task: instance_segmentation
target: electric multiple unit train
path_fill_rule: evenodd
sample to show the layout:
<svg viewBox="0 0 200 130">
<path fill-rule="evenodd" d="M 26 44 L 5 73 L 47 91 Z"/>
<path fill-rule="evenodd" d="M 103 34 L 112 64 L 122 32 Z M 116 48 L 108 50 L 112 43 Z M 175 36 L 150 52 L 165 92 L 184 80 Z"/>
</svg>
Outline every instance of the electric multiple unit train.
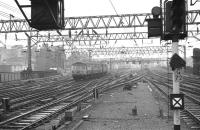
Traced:
<svg viewBox="0 0 200 130">
<path fill-rule="evenodd" d="M 106 74 L 108 70 L 108 69 L 107 65 L 102 63 L 96 62 L 77 62 L 73 64 L 72 65 L 72 76 L 75 80 L 86 79 L 92 78 L 94 77 L 98 77 Z"/>
</svg>

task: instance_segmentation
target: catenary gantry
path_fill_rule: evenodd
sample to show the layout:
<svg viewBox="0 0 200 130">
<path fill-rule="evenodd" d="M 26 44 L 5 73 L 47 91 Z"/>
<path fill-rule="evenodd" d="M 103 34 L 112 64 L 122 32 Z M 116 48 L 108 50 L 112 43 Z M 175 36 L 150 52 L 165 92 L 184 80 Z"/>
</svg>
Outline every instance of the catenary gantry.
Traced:
<svg viewBox="0 0 200 130">
<path fill-rule="evenodd" d="M 170 54 L 171 50 L 171 47 L 163 46 L 150 46 L 146 47 L 121 47 L 103 48 L 79 48 L 67 49 L 65 50 L 66 54 L 70 55 L 71 54 L 76 53 L 89 55 L 92 54 L 93 56 L 106 55 L 112 56 L 123 55 L 136 57 L 139 56 L 147 56 L 155 54 L 165 55 L 169 52 Z M 180 48 L 179 48 L 183 53 L 183 49 L 181 46 Z"/>
<path fill-rule="evenodd" d="M 39 42 L 53 42 L 58 41 L 56 42 L 63 41 L 88 41 L 111 40 L 120 40 L 143 39 L 148 39 L 147 28 L 147 24 L 146 19 L 153 18 L 152 14 L 148 13 L 144 13 L 142 14 L 134 14 L 112 15 L 98 16 L 76 17 L 69 17 L 65 18 L 65 26 L 64 30 L 72 31 L 77 30 L 76 34 L 72 33 L 71 36 L 68 32 L 68 34 L 55 35 L 50 30 L 47 34 L 46 32 L 42 34 L 43 31 L 38 31 L 30 27 L 26 21 L 27 20 L 0 20 L 0 33 L 11 33 L 28 32 L 32 32 L 30 37 Z M 192 10 L 187 12 L 188 26 L 192 26 L 193 30 L 188 29 L 188 35 L 191 36 L 199 34 L 198 27 L 200 23 L 200 10 Z M 141 49 L 135 48 L 126 48 L 128 53 L 133 52 L 143 55 L 144 53 L 148 54 L 159 53 L 166 53 L 167 50 L 166 47 L 161 47 L 164 49 L 160 49 L 160 47 L 144 47 Z M 94 55 L 100 52 L 104 55 L 118 54 L 122 54 L 123 50 L 120 49 L 116 50 L 115 48 L 113 49 L 117 51 L 110 50 L 110 48 L 106 48 L 100 51 L 98 48 L 89 48 L 93 50 L 92 54 Z M 117 33 L 107 32 L 107 29 L 121 29 L 119 28 L 126 29 L 132 29 L 132 31 L 123 32 Z M 83 54 L 86 49 L 88 54 L 88 48 L 82 48 L 77 50 Z M 89 29 L 93 31 L 89 34 L 81 32 L 84 30 L 90 30 Z M 104 33 L 98 31 L 104 28 Z M 144 28 L 145 32 L 144 30 L 140 28 Z M 66 50 L 68 54 L 69 51 Z"/>
<path fill-rule="evenodd" d="M 143 27 L 147 27 L 147 24 L 146 19 L 153 18 L 153 16 L 149 13 L 144 13 L 142 14 L 133 14 L 113 15 L 97 16 L 77 17 L 69 17 L 65 18 L 65 26 L 64 30 L 73 30 L 92 29 L 98 29 L 117 28 L 132 28 Z M 1 20 L 0 23 L 0 33 L 23 32 L 38 31 L 28 26 L 30 25 L 25 21 L 27 20 L 19 20 L 15 19 L 17 20 Z M 190 25 L 199 25 L 200 23 L 200 10 L 192 10 L 187 12 L 187 17 L 188 21 L 187 24 Z"/>
<path fill-rule="evenodd" d="M 39 34 L 33 34 L 32 37 L 35 41 L 40 42 L 53 42 L 70 41 L 92 41 L 109 40 L 126 40 L 143 39 L 149 39 L 148 36 L 148 32 L 137 32 L 133 33 L 129 32 L 124 32 L 120 33 L 100 33 L 80 34 L 81 35 L 72 34 L 69 38 L 69 35 L 59 35 L 48 33 L 49 34 L 44 34 L 42 35 L 38 33 Z M 199 32 L 196 30 L 192 30 L 188 31 L 188 37 L 191 37 L 199 34 L 200 32 Z M 151 39 L 153 39 L 152 37 Z"/>
</svg>

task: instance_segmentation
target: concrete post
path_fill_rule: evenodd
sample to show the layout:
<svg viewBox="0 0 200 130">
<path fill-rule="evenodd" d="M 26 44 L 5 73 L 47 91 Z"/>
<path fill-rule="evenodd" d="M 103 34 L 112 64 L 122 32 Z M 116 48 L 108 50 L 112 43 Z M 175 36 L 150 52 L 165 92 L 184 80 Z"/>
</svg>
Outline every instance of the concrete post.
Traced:
<svg viewBox="0 0 200 130">
<path fill-rule="evenodd" d="M 174 130 L 180 130 L 180 110 L 174 110 Z M 179 89 L 180 84 L 178 80 L 177 82 L 175 79 L 176 74 L 174 73 L 176 72 L 174 69 L 173 74 L 173 94 L 179 94 L 180 92 L 180 87 Z M 172 52 L 174 55 L 174 53 L 178 54 L 178 39 L 175 35 L 175 37 L 172 41 Z"/>
</svg>

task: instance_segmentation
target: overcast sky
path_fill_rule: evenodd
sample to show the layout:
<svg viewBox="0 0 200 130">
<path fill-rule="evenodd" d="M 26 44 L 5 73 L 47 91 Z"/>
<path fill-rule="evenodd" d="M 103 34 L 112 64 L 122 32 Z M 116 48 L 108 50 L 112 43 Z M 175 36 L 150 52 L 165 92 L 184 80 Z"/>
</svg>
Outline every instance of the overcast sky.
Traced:
<svg viewBox="0 0 200 130">
<path fill-rule="evenodd" d="M 108 15 L 113 14 L 115 15 L 117 11 L 118 14 L 129 14 L 146 13 L 150 13 L 153 6 L 159 6 L 159 0 L 65 0 L 65 12 L 66 16 L 81 16 L 85 15 L 89 16 L 98 15 Z M 113 3 L 113 7 L 111 3 L 111 1 Z M 116 10 L 116 12 L 114 11 Z M 115 7 L 115 10 L 114 9 Z"/>
<path fill-rule="evenodd" d="M 104 15 L 108 15 L 110 14 L 115 15 L 116 13 L 113 7 L 115 8 L 118 14 L 122 14 L 145 13 L 150 13 L 152 8 L 155 6 L 159 6 L 159 4 L 160 0 L 64 0 L 65 6 L 65 15 L 66 17 L 71 16 L 85 16 Z M 15 0 L 0 0 L 0 8 L 3 12 L 5 10 L 6 13 L 10 13 L 16 15 L 14 16 L 19 16 L 17 7 L 14 1 Z M 28 0 L 19 0 L 17 1 L 21 4 L 29 4 L 30 1 Z M 5 4 L 6 4 L 13 7 L 14 11 L 11 9 L 5 6 Z M 112 7 L 111 1 L 113 4 L 114 5 Z"/>
<path fill-rule="evenodd" d="M 64 0 L 65 6 L 65 15 L 66 17 L 73 16 L 84 16 L 103 15 L 116 14 L 115 9 L 114 11 L 113 7 L 114 6 L 118 14 L 129 14 L 146 13 L 150 13 L 152 8 L 155 6 L 160 6 L 160 0 Z M 5 11 L 6 13 L 10 13 L 16 15 L 14 16 L 18 16 L 20 11 L 18 9 L 14 0 L 0 0 L 0 7 L 1 11 Z M 29 4 L 30 2 L 30 0 L 19 0 L 17 1 L 21 4 Z M 200 2 L 196 2 L 198 3 L 194 5 L 196 6 L 189 6 L 189 9 L 196 9 L 200 6 Z M 11 7 L 7 7 L 8 4 Z M 193 2 L 197 0 L 192 0 Z M 113 4 L 113 5 L 112 7 L 111 1 Z M 190 3 L 190 0 L 187 1 Z M 12 9 L 10 8 L 15 7 Z"/>
<path fill-rule="evenodd" d="M 109 14 L 115 15 L 116 13 L 117 12 L 119 14 L 129 14 L 146 13 L 150 13 L 152 8 L 155 6 L 160 6 L 160 0 L 64 0 L 65 6 L 65 15 L 66 17 L 77 16 L 85 16 L 104 15 L 111 15 Z M 14 0 L 0 0 L 0 11 L 2 11 L 9 14 L 13 14 L 14 16 L 18 17 L 22 16 Z M 200 2 L 196 2 L 198 3 L 193 6 L 189 6 L 189 10 L 196 9 L 200 6 Z M 17 1 L 21 4 L 29 4 L 30 2 L 30 0 L 19 0 Z M 1 19 L 7 19 L 4 17 L 0 16 Z M 111 3 L 111 1 L 113 3 L 113 7 Z M 197 0 L 192 0 L 193 2 Z M 190 0 L 187 1 L 190 3 Z"/>
<path fill-rule="evenodd" d="M 104 15 L 108 15 L 125 14 L 129 14 L 146 13 L 150 13 L 152 8 L 155 6 L 159 6 L 159 0 L 64 0 L 65 6 L 65 17 L 87 16 Z M 11 14 L 18 18 L 23 18 L 23 17 L 16 4 L 13 0 L 0 0 L 0 10 L 8 14 L 7 17 L 1 17 L 4 16 L 0 11 L 0 19 L 9 19 L 9 14 Z M 30 0 L 19 0 L 17 1 L 21 4 L 27 5 L 25 4 L 30 4 Z M 12 39 L 16 38 L 14 37 L 9 34 L 7 39 Z M 5 42 L 5 36 L 1 36 L 1 40 Z M 20 42 L 13 41 L 15 44 Z M 128 42 L 134 42 L 132 41 L 125 41 Z"/>
</svg>

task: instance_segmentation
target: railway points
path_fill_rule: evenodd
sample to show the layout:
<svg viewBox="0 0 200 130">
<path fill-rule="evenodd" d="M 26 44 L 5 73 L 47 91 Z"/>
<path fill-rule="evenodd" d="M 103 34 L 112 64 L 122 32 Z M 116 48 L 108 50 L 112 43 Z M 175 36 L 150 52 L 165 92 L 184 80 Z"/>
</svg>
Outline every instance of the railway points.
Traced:
<svg viewBox="0 0 200 130">
<path fill-rule="evenodd" d="M 104 129 L 109 130 L 118 129 L 116 130 L 130 129 L 141 130 L 139 129 L 146 130 L 168 130 L 172 129 L 173 124 L 172 117 L 169 119 L 167 119 L 167 109 L 163 110 L 164 115 L 161 115 L 160 110 L 161 107 L 165 107 L 166 105 L 162 104 L 157 100 L 156 93 L 149 91 L 148 84 L 137 80 L 137 87 L 132 89 L 131 91 L 123 90 L 123 86 L 113 89 L 101 95 L 97 102 L 95 102 L 93 107 L 82 113 L 76 115 L 75 124 L 71 125 L 64 126 L 58 130 L 63 130 L 67 129 L 68 130 L 72 129 L 81 130 L 93 130 L 97 129 L 102 130 Z M 190 130 L 183 124 L 182 129 L 185 130 Z M 89 117 L 85 119 L 81 119 L 85 115 L 89 115 Z M 134 109 L 137 109 L 137 114 L 134 113 Z"/>
<path fill-rule="evenodd" d="M 9 110 L 6 116 L 1 114 L 5 119 L 0 124 L 1 128 L 6 130 L 9 128 L 15 129 L 24 127 L 24 129 L 34 128 L 39 130 L 45 128 L 50 128 L 55 127 L 55 129 L 69 129 L 77 126 L 81 130 L 81 126 L 92 129 L 95 127 L 92 123 L 103 122 L 113 122 L 109 125 L 97 125 L 98 127 L 103 129 L 108 127 L 111 128 L 122 129 L 126 127 L 125 123 L 119 123 L 122 122 L 126 122 L 123 120 L 132 121 L 136 121 L 134 127 L 148 129 L 145 125 L 141 125 L 141 120 L 148 124 L 153 129 L 161 128 L 166 129 L 172 128 L 172 115 L 167 115 L 168 109 L 168 99 L 164 96 L 171 92 L 172 82 L 170 75 L 172 75 L 162 68 L 160 69 L 163 71 L 151 71 L 147 69 L 140 71 L 126 70 L 126 74 L 122 68 L 118 73 L 108 74 L 100 78 L 96 78 L 89 80 L 83 80 L 77 81 L 61 76 L 62 77 L 57 76 L 48 78 L 21 82 L 16 85 L 8 84 L 13 87 L 1 91 L 7 91 L 11 93 L 16 88 L 20 91 L 14 94 L 18 95 L 18 94 L 23 92 L 23 84 L 28 85 L 33 95 L 26 93 L 30 95 L 25 96 L 21 99 L 15 99 L 10 101 L 10 112 Z M 181 86 L 181 92 L 184 92 L 185 98 L 185 109 L 181 112 L 182 120 L 181 122 L 183 129 L 188 130 L 191 128 L 198 128 L 198 120 L 195 121 L 197 122 L 191 121 L 199 116 L 194 114 L 199 110 L 197 103 L 199 98 L 198 95 L 198 77 L 191 80 L 189 76 L 184 76 Z M 74 105 L 77 106 L 72 115 L 74 116 L 75 121 L 70 122 L 66 120 L 65 114 L 67 110 L 66 108 L 73 108 Z M 116 115 L 116 117 L 100 117 L 92 117 L 91 115 L 95 114 L 95 110 L 98 114 L 102 109 L 107 110 L 108 106 L 108 111 L 104 116 L 111 114 L 112 115 Z M 30 117 L 21 117 L 17 113 L 22 113 L 27 114 L 33 112 L 35 107 L 39 114 L 30 114 Z M 100 95 L 99 99 L 94 99 L 93 87 L 96 87 Z M 32 125 L 26 128 L 25 124 L 31 124 L 31 121 L 36 121 L 42 119 L 43 121 L 37 124 L 36 126 Z M 75 94 L 73 99 L 66 99 L 70 90 L 72 95 Z M 77 97 L 75 93 L 79 91 L 82 96 Z M 85 114 L 90 116 L 86 119 L 81 119 Z M 159 125 L 153 126 L 154 122 L 159 121 Z M 84 88 L 84 84 L 90 86 L 90 88 Z M 52 113 L 58 116 L 49 117 Z M 133 127 L 129 122 L 128 129 Z M 41 118 L 47 117 L 47 122 Z M 59 105 L 59 101 L 64 102 Z M 33 106 L 28 105 L 32 102 Z M 52 91 L 47 93 L 48 89 Z M 44 93 L 40 90 L 44 89 Z M 30 100 L 35 96 L 34 100 Z M 14 105 L 15 101 L 18 105 Z M 114 106 L 118 106 L 116 110 Z M 76 112 L 78 109 L 82 111 Z M 52 105 L 57 103 L 57 106 Z M 81 98 L 82 102 L 79 104 Z M 33 91 L 35 91 L 35 95 L 34 95 Z M 38 93 L 38 90 L 42 93 Z M 54 91 L 55 95 L 52 95 Z M 43 94 L 46 93 L 46 96 Z M 41 95 L 45 96 L 41 97 Z"/>
</svg>

